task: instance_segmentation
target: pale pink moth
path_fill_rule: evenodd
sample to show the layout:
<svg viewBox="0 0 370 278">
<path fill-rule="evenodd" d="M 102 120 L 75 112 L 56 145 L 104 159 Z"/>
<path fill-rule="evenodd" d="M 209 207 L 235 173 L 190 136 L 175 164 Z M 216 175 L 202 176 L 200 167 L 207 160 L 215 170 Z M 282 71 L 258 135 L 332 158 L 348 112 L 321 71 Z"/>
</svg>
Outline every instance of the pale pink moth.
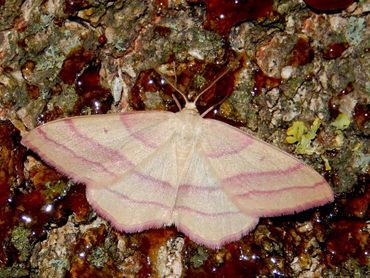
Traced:
<svg viewBox="0 0 370 278">
<path fill-rule="evenodd" d="M 217 248 L 228 242 L 237 240 L 252 230 L 257 224 L 259 217 L 274 216 L 294 213 L 333 201 L 333 192 L 323 177 L 312 169 L 291 155 L 261 140 L 238 129 L 217 120 L 203 118 L 196 109 L 196 100 L 191 102 L 182 94 L 186 102 L 185 107 L 178 113 L 158 111 L 134 112 L 115 114 L 80 116 L 57 120 L 38 127 L 24 136 L 21 142 L 39 154 L 42 159 L 77 182 L 83 182 L 86 186 L 87 199 L 96 212 L 111 223 L 116 229 L 126 232 L 135 232 L 172 225 L 196 242 L 211 248 Z"/>
</svg>

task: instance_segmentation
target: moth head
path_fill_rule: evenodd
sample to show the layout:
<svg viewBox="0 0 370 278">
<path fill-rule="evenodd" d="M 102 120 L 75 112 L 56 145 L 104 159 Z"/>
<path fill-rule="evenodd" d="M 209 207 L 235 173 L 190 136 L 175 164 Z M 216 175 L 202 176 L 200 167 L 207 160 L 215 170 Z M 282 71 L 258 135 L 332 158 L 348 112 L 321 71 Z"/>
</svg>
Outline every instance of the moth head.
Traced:
<svg viewBox="0 0 370 278">
<path fill-rule="evenodd" d="M 186 107 L 182 108 L 178 100 L 174 94 L 171 95 L 174 99 L 180 111 L 188 112 L 196 114 L 199 114 L 199 111 L 197 109 L 196 104 L 200 97 L 204 94 L 212 87 L 225 75 L 230 71 L 231 67 L 227 67 L 227 69 L 225 70 L 214 80 L 203 90 L 198 94 L 194 100 L 195 101 L 190 101 L 186 94 L 176 87 L 176 85 L 174 84 L 159 72 L 159 70 L 155 69 L 156 72 L 164 78 L 169 85 L 182 96 L 185 101 L 185 106 Z M 222 102 L 224 101 L 224 98 L 221 102 L 208 108 L 206 111 L 201 114 L 201 117 L 203 117 L 211 111 L 216 106 Z"/>
<path fill-rule="evenodd" d="M 181 111 L 188 112 L 196 114 L 199 114 L 199 111 L 197 110 L 196 103 L 194 102 L 186 101 L 185 107 L 182 109 L 181 110 Z"/>
</svg>

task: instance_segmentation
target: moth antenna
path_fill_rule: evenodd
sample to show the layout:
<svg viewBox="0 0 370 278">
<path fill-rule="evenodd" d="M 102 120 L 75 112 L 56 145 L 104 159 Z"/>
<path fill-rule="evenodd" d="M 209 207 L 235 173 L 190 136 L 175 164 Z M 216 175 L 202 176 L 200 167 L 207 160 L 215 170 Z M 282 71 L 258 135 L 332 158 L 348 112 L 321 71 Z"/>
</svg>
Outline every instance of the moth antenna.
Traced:
<svg viewBox="0 0 370 278">
<path fill-rule="evenodd" d="M 199 93 L 197 97 L 195 98 L 194 103 L 196 103 L 200 97 L 212 87 L 226 74 L 230 71 L 230 68 L 228 68 L 223 72 L 213 81 L 200 93 Z"/>
<path fill-rule="evenodd" d="M 207 110 L 203 112 L 200 116 L 203 117 L 206 115 L 213 109 L 222 103 L 226 100 L 228 96 L 226 95 L 225 95 L 222 100 L 221 100 L 207 109 Z"/>
<path fill-rule="evenodd" d="M 182 110 L 181 106 L 177 98 L 173 93 L 172 96 L 176 104 L 180 111 Z"/>
<path fill-rule="evenodd" d="M 200 115 L 202 118 L 206 115 L 213 109 L 215 109 L 213 108 L 217 105 L 213 105 L 210 107 Z"/>
<path fill-rule="evenodd" d="M 189 101 L 185 94 L 181 91 L 168 79 L 163 75 L 156 69 L 154 69 L 169 85 L 183 97 L 186 103 L 189 103 Z M 176 103 L 176 100 L 175 101 Z"/>
</svg>

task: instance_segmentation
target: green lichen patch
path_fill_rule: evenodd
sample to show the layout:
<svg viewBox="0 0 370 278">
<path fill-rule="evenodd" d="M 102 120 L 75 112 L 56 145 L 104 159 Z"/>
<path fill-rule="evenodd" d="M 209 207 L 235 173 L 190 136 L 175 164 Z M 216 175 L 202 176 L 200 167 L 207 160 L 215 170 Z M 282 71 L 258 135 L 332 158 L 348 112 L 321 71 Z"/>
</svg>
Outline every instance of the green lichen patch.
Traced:
<svg viewBox="0 0 370 278">
<path fill-rule="evenodd" d="M 24 262 L 28 259 L 31 253 L 32 247 L 33 246 L 30 241 L 30 237 L 32 233 L 33 232 L 29 229 L 22 226 L 18 226 L 12 231 L 11 236 L 11 241 L 15 248 L 19 251 L 20 261 Z"/>
<path fill-rule="evenodd" d="M 196 251 L 196 253 L 191 256 L 190 261 L 191 265 L 195 268 L 198 268 L 202 266 L 207 259 L 208 259 L 209 255 L 206 249 L 200 246 L 199 246 Z"/>
<path fill-rule="evenodd" d="M 66 258 L 61 258 L 55 259 L 53 258 L 48 261 L 50 265 L 56 273 L 65 273 L 69 268 L 70 267 L 69 262 Z"/>
<path fill-rule="evenodd" d="M 108 260 L 108 254 L 103 247 L 98 247 L 94 249 L 88 257 L 87 259 L 91 264 L 97 268 L 100 268 L 104 266 Z"/>
<path fill-rule="evenodd" d="M 346 36 L 349 42 L 355 45 L 357 45 L 361 43 L 361 42 L 365 37 L 366 26 L 366 22 L 365 18 L 351 17 L 350 17 L 348 21 L 348 26 L 346 29 Z"/>
<path fill-rule="evenodd" d="M 0 268 L 0 277 L 9 278 L 28 277 L 29 275 L 29 270 L 26 269 L 24 265 L 14 265 L 10 267 L 8 267 Z"/>
<path fill-rule="evenodd" d="M 18 16 L 20 8 L 23 1 L 19 0 L 6 0 L 1 2 L 0 15 L 1 20 L 0 21 L 0 31 L 10 28 L 13 24 L 16 17 Z"/>
<path fill-rule="evenodd" d="M 52 96 L 47 105 L 47 107 L 48 111 L 52 111 L 55 107 L 59 107 L 60 108 L 67 114 L 71 112 L 72 112 L 73 108 L 76 103 L 78 99 L 78 96 L 76 92 L 74 87 L 69 86 L 64 90 L 63 90 L 60 94 Z"/>
<path fill-rule="evenodd" d="M 69 191 L 72 186 L 73 186 L 73 182 L 70 181 L 66 182 L 62 180 L 59 180 L 55 183 L 48 182 L 44 184 L 46 190 L 42 191 L 42 192 L 46 197 L 47 199 L 52 200 L 57 197 L 65 197 Z"/>
<path fill-rule="evenodd" d="M 355 158 L 353 163 L 354 167 L 358 169 L 359 171 L 363 173 L 367 173 L 369 169 L 370 161 L 370 154 L 368 153 L 366 153 L 366 148 L 369 148 L 369 146 L 365 146 L 367 145 L 363 143 L 359 143 L 354 146 L 353 150 Z"/>
</svg>

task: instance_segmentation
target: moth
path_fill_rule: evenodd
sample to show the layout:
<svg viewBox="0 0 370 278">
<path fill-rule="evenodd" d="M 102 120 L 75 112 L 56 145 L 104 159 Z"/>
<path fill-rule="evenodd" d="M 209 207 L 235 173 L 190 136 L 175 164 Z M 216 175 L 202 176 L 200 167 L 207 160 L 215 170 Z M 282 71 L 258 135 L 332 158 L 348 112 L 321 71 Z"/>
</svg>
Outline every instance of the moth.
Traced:
<svg viewBox="0 0 370 278">
<path fill-rule="evenodd" d="M 200 116 L 195 103 L 210 86 L 192 102 L 181 92 L 175 88 L 183 97 L 186 103 L 184 108 L 177 113 L 162 111 L 149 111 L 99 115 L 78 116 L 57 120 L 35 128 L 23 137 L 22 144 L 33 150 L 45 161 L 75 181 L 86 184 L 87 199 L 96 212 L 111 223 L 118 230 L 131 233 L 165 226 L 174 225 L 192 240 L 211 248 L 218 248 L 226 243 L 237 240 L 252 230 L 257 224 L 260 217 L 277 216 L 294 213 L 333 201 L 333 192 L 323 177 L 311 168 L 293 156 L 237 128 L 216 120 L 204 118 L 208 110 Z"/>
</svg>

